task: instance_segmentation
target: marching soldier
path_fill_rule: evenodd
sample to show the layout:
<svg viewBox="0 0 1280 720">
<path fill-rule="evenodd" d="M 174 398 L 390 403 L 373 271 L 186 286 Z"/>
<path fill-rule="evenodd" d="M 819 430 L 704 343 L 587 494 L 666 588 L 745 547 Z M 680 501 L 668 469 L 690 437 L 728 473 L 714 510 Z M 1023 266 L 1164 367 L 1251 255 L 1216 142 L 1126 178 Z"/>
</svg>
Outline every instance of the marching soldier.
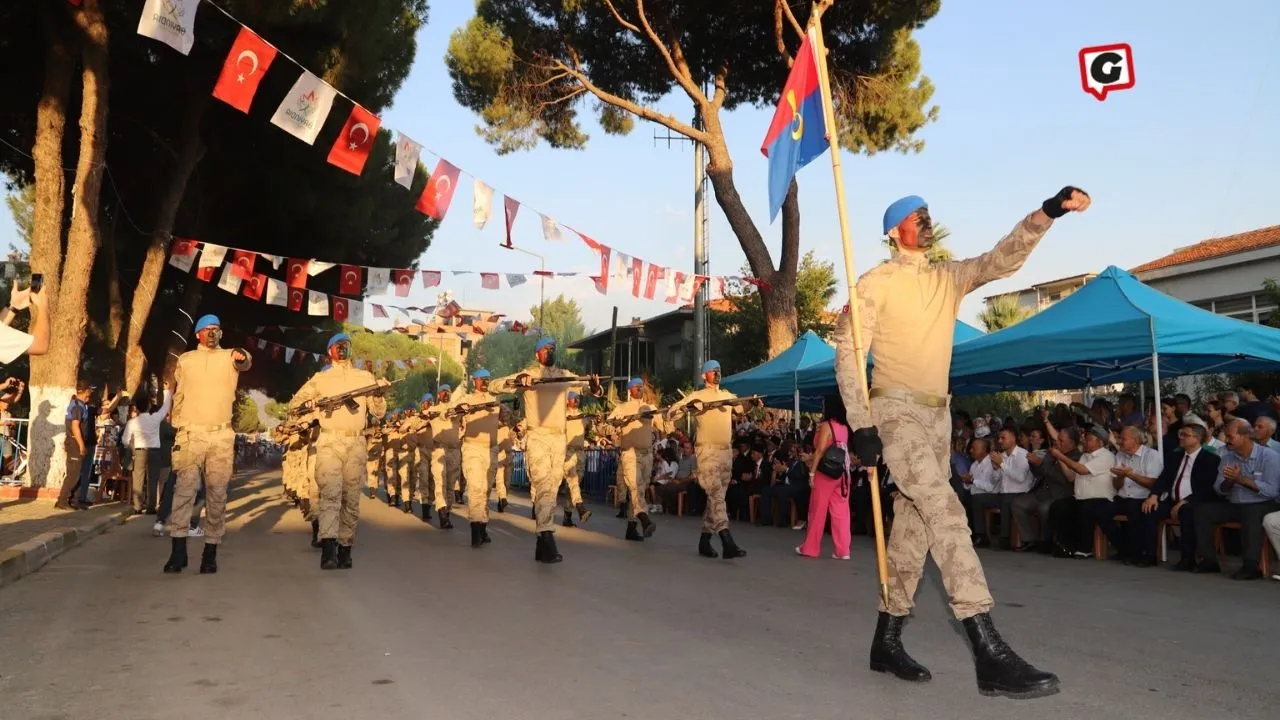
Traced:
<svg viewBox="0 0 1280 720">
<path fill-rule="evenodd" d="M 570 391 L 567 396 L 566 405 L 566 451 L 564 475 L 564 483 L 567 487 L 566 504 L 564 508 L 563 526 L 574 527 L 572 513 L 575 508 L 579 515 L 579 520 L 584 523 L 588 521 L 592 513 L 583 502 L 581 491 L 581 475 L 584 453 L 586 449 L 586 423 L 580 412 L 580 398 L 576 392 Z"/>
<path fill-rule="evenodd" d="M 399 454 L 398 450 L 399 444 L 395 427 L 398 419 L 398 411 L 390 410 L 382 423 L 383 464 L 387 499 L 387 505 L 396 507 L 400 507 L 398 472 Z"/>
<path fill-rule="evenodd" d="M 411 440 L 415 445 L 415 452 L 417 460 L 415 467 L 418 498 L 421 510 L 421 519 L 425 522 L 430 522 L 431 512 L 435 497 L 431 471 L 432 455 L 434 446 L 431 423 L 428 418 L 432 405 L 432 395 L 428 392 L 421 396 L 419 406 L 419 421 Z"/>
<path fill-rule="evenodd" d="M 367 476 L 366 481 L 368 498 L 376 498 L 380 482 L 384 459 L 384 451 L 383 446 L 384 440 L 383 429 L 379 420 L 372 420 L 364 432 L 366 440 L 366 452 L 367 456 L 366 467 Z"/>
<path fill-rule="evenodd" d="M 165 573 L 177 573 L 187 566 L 187 540 L 195 497 L 202 475 L 205 487 L 204 547 L 200 567 L 200 573 L 217 573 L 216 553 L 225 531 L 225 510 L 229 480 L 233 471 L 235 434 L 230 424 L 239 375 L 251 367 L 251 356 L 243 349 L 220 349 L 221 330 L 219 318 L 205 314 L 194 324 L 198 348 L 182 354 L 177 363 L 171 421 L 177 433 L 171 456 L 176 479 L 167 527 L 171 540 L 171 554 L 164 567 Z"/>
<path fill-rule="evenodd" d="M 732 460 L 733 404 L 720 404 L 708 409 L 709 404 L 737 400 L 737 395 L 720 388 L 720 364 L 714 360 L 708 360 L 701 369 L 705 386 L 683 398 L 668 408 L 667 415 L 673 419 L 691 413 L 695 415 L 695 455 L 697 466 L 697 481 L 708 497 L 699 545 L 699 555 L 712 558 L 719 557 L 711 545 L 712 534 L 718 534 L 722 544 L 724 559 L 746 556 L 746 552 L 737 545 L 728 528 L 729 523 L 726 505 L 726 495 L 729 484 Z"/>
<path fill-rule="evenodd" d="M 563 560 L 555 544 L 553 527 L 557 491 L 563 480 L 567 454 L 566 417 L 567 393 L 574 388 L 586 385 L 568 371 L 554 366 L 556 345 L 553 338 L 541 338 L 535 346 L 535 362 L 515 375 L 505 378 L 497 384 L 499 392 L 510 391 L 519 392 L 528 429 L 525 457 L 534 509 L 537 537 L 535 560 L 546 563 L 557 563 Z M 591 392 L 598 396 L 603 394 L 598 377 L 592 376 L 590 384 Z"/>
<path fill-rule="evenodd" d="M 399 452 L 398 480 L 403 499 L 402 510 L 407 514 L 413 514 L 413 500 L 420 490 L 417 486 L 418 466 L 424 461 L 419 454 L 419 433 L 425 421 L 418 417 L 412 404 L 408 404 L 403 409 L 398 429 L 401 438 Z"/>
<path fill-rule="evenodd" d="M 452 529 L 450 514 L 450 492 L 458 484 L 461 472 L 460 467 L 461 460 L 460 453 L 461 429 L 459 418 L 451 416 L 448 412 L 452 406 L 450 384 L 441 384 L 437 391 L 437 403 L 433 410 L 431 425 L 433 447 L 431 457 L 432 486 L 435 500 L 435 508 L 439 517 L 439 528 L 444 529 Z"/>
<path fill-rule="evenodd" d="M 369 413 L 380 418 L 386 411 L 386 401 L 382 393 L 389 384 L 366 371 L 354 368 L 351 361 L 351 339 L 346 333 L 337 333 L 328 342 L 328 352 L 331 362 L 329 369 L 317 373 L 300 388 L 290 406 L 317 410 L 320 432 L 316 443 L 316 482 L 319 488 L 318 519 L 322 553 L 321 569 L 352 568 L 352 549 L 359 517 L 361 489 L 365 483 L 366 461 L 363 434 Z M 321 409 L 320 400 L 377 385 L 378 391 L 352 398 L 357 406 L 354 410 L 347 405 Z"/>
<path fill-rule="evenodd" d="M 653 417 L 658 409 L 643 400 L 644 381 L 639 377 L 629 381 L 627 388 L 628 400 L 616 406 L 606 419 L 618 429 L 617 445 L 620 451 L 618 470 L 618 487 L 616 494 L 627 493 L 630 498 L 630 515 L 625 536 L 626 540 L 641 541 L 655 533 L 656 527 L 646 511 L 645 501 L 646 493 L 652 475 Z M 643 529 L 643 535 L 637 531 L 637 522 Z"/>
<path fill-rule="evenodd" d="M 466 494 L 471 533 L 471 547 L 478 548 L 491 541 L 487 532 L 489 495 L 495 482 L 498 465 L 497 435 L 500 426 L 501 408 L 496 395 L 489 391 L 490 373 L 481 367 L 472 373 L 473 390 L 454 398 L 453 408 L 463 421 L 461 456 L 462 471 L 466 479 Z"/>
<path fill-rule="evenodd" d="M 496 442 L 498 450 L 498 469 L 495 482 L 497 498 L 497 512 L 503 513 L 508 505 L 507 495 L 510 479 L 514 451 L 512 422 L 510 410 L 505 405 L 500 408 L 499 425 Z"/>
</svg>

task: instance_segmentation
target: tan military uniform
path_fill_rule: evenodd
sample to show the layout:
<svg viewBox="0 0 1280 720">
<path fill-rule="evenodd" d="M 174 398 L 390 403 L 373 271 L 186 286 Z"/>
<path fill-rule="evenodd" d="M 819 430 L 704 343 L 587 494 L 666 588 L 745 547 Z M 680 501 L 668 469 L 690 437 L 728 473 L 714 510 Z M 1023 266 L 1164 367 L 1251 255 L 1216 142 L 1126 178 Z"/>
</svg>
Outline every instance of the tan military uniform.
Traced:
<svg viewBox="0 0 1280 720">
<path fill-rule="evenodd" d="M 396 502 L 399 496 L 398 483 L 398 443 L 395 439 L 395 422 L 391 419 L 387 419 L 382 426 L 382 462 L 384 477 L 384 484 L 388 502 Z"/>
<path fill-rule="evenodd" d="M 566 451 L 564 473 L 564 483 L 568 488 L 566 508 L 566 512 L 582 504 L 581 481 L 586 445 L 587 424 L 582 418 L 570 419 L 566 416 Z M 570 411 L 575 415 L 581 413 L 581 408 Z"/>
<path fill-rule="evenodd" d="M 870 395 L 872 412 L 867 413 L 863 388 L 858 387 L 856 362 L 847 312 L 836 325 L 837 379 L 852 429 L 877 426 L 884 445 L 884 461 L 891 470 L 897 491 L 894 520 L 887 548 L 889 603 L 879 609 L 897 617 L 909 615 L 927 554 L 931 553 L 941 572 L 954 614 L 961 620 L 989 611 L 993 604 L 980 563 L 974 550 L 964 510 L 950 484 L 950 451 L 949 372 L 955 319 L 964 296 L 988 282 L 1009 276 L 1020 267 L 1050 225 L 1035 225 L 1032 214 L 1019 223 L 992 251 L 970 260 L 931 264 L 919 253 L 904 253 L 862 275 L 857 285 L 857 300 L 866 350 L 874 349 L 876 364 Z"/>
<path fill-rule="evenodd" d="M 489 519 L 488 500 L 496 479 L 499 462 L 498 433 L 501 426 L 500 418 L 501 408 L 496 407 L 468 414 L 463 420 L 461 455 L 462 474 L 465 478 L 469 522 L 487 523 Z M 466 404 L 472 407 L 497 401 L 497 396 L 490 392 L 477 392 L 473 391 L 453 398 L 453 405 Z"/>
<path fill-rule="evenodd" d="M 356 411 L 342 405 L 331 412 L 318 412 L 320 432 L 315 444 L 315 472 L 319 496 L 318 501 L 319 539 L 323 540 L 336 538 L 341 546 L 353 545 L 359 517 L 360 493 L 365 484 L 366 462 L 366 447 L 363 433 L 369 413 L 378 418 L 386 413 L 386 400 L 381 397 L 364 396 L 355 399 Z M 334 361 L 328 369 L 317 373 L 301 387 L 290 404 L 296 407 L 307 401 L 339 394 L 374 384 L 376 380 L 371 373 L 353 368 L 350 361 Z"/>
<path fill-rule="evenodd" d="M 526 389 L 518 388 L 515 375 L 496 381 L 495 388 L 498 392 L 518 392 L 528 430 L 525 436 L 525 464 L 528 475 L 536 522 L 536 532 L 554 532 L 554 515 L 557 492 L 564 478 L 567 448 L 566 427 L 567 392 L 585 387 L 584 383 L 553 383 L 533 386 Z M 573 373 L 559 367 L 545 367 L 535 362 L 520 372 L 534 379 L 573 377 Z"/>
<path fill-rule="evenodd" d="M 433 457 L 434 443 L 431 422 L 420 416 L 419 421 L 413 434 L 410 439 L 414 446 L 418 461 L 415 466 L 418 495 L 417 499 L 424 510 L 424 519 L 428 510 L 434 507 L 435 497 L 433 476 L 431 470 Z"/>
<path fill-rule="evenodd" d="M 420 464 L 429 463 L 429 456 L 424 457 L 420 453 L 419 434 L 426 421 L 415 414 L 403 418 L 399 425 L 399 431 L 402 438 L 399 451 L 400 461 L 398 469 L 399 482 L 402 489 L 402 498 L 406 508 L 411 508 L 414 499 L 422 492 L 418 482 Z"/>
<path fill-rule="evenodd" d="M 364 434 L 366 439 L 366 485 L 372 496 L 376 496 L 383 467 L 383 433 L 380 427 L 372 426 L 365 430 Z"/>
<path fill-rule="evenodd" d="M 225 531 L 225 511 L 229 481 L 233 472 L 235 435 L 230 423 L 240 373 L 250 369 L 251 358 L 246 351 L 244 362 L 234 361 L 232 349 L 211 349 L 200 346 L 179 356 L 175 376 L 176 389 L 173 399 L 171 418 L 176 434 L 172 455 L 172 465 L 176 479 L 167 527 L 170 537 L 186 537 L 190 529 L 190 520 L 201 476 L 205 485 L 205 501 L 203 529 L 205 544 L 219 545 Z"/>
<path fill-rule="evenodd" d="M 651 479 L 653 462 L 652 453 L 653 440 L 652 417 L 630 421 L 618 429 L 616 442 L 619 449 L 618 482 L 620 486 L 615 495 L 620 495 L 625 491 L 630 495 L 631 519 L 636 519 L 639 513 L 646 511 L 646 493 Z M 612 421 L 637 415 L 643 412 L 657 410 L 654 406 L 640 399 L 632 399 L 616 406 L 608 417 Z"/>
<path fill-rule="evenodd" d="M 497 458 L 499 470 L 495 477 L 496 496 L 499 501 L 506 500 L 510 480 L 514 451 L 513 437 L 514 433 L 508 424 L 501 424 L 496 435 L 496 441 L 498 453 Z"/>
<path fill-rule="evenodd" d="M 453 406 L 453 399 L 451 395 L 450 402 L 433 405 L 431 410 L 436 416 L 430 421 L 433 447 L 431 457 L 432 490 L 434 494 L 436 511 L 440 511 L 451 507 L 451 494 L 459 484 L 461 473 L 461 420 L 444 416 L 445 412 Z"/>
<path fill-rule="evenodd" d="M 702 533 L 717 533 L 728 528 L 726 496 L 731 480 L 733 421 L 734 406 L 723 406 L 695 416 L 695 454 L 698 483 L 707 495 L 707 502 L 702 525 Z M 695 399 L 705 403 L 736 398 L 736 395 L 718 387 L 703 388 L 687 395 L 668 409 L 670 415 L 675 416 Z"/>
</svg>

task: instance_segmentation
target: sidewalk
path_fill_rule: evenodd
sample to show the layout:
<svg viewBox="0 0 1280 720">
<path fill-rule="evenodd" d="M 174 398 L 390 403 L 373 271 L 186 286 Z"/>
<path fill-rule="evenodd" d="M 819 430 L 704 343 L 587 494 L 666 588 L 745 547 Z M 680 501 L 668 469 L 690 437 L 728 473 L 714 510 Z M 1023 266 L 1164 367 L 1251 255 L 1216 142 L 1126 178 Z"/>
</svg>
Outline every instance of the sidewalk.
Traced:
<svg viewBox="0 0 1280 720">
<path fill-rule="evenodd" d="M 55 509 L 52 500 L 22 499 L 0 501 L 0 588 L 38 569 L 55 557 L 95 535 L 123 522 L 131 512 L 123 503 L 115 502 L 98 505 L 84 511 L 68 511 Z"/>
</svg>

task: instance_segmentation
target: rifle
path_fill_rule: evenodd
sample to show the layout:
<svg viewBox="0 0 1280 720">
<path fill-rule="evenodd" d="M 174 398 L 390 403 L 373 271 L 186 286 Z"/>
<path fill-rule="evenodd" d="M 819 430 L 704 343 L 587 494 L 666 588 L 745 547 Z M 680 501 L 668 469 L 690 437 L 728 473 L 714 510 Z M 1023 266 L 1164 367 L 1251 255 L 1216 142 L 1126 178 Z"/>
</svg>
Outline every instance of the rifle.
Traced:
<svg viewBox="0 0 1280 720">
<path fill-rule="evenodd" d="M 500 402 L 496 400 L 473 405 L 465 403 L 459 403 L 450 408 L 445 412 L 446 416 L 455 418 L 500 407 Z"/>
<path fill-rule="evenodd" d="M 618 427 L 621 427 L 638 420 L 646 420 L 651 419 L 660 413 L 660 409 L 655 409 L 643 411 L 639 413 L 614 419 L 606 419 L 607 422 Z"/>
<path fill-rule="evenodd" d="M 352 412 L 359 411 L 359 405 L 355 400 L 360 397 L 384 394 L 386 390 L 403 380 L 401 379 L 386 385 L 376 383 L 339 394 L 308 401 L 299 406 L 288 411 L 288 416 L 295 417 L 304 415 L 314 411 L 322 411 L 329 415 L 340 407 L 345 407 Z"/>
<path fill-rule="evenodd" d="M 531 386 L 546 384 L 591 383 L 593 379 L 589 376 L 571 376 L 539 378 L 532 378 L 529 373 L 518 373 L 515 377 L 515 388 L 521 390 L 522 386 L 519 382 L 519 378 L 530 378 L 527 383 Z M 612 380 L 614 376 L 602 376 L 597 379 L 602 383 Z"/>
<path fill-rule="evenodd" d="M 586 412 L 575 415 L 567 415 L 565 420 L 577 420 L 590 419 L 598 421 L 604 418 L 604 412 L 584 413 Z"/>
<path fill-rule="evenodd" d="M 700 415 L 712 410 L 720 408 L 748 403 L 762 403 L 764 396 L 760 395 L 749 396 L 729 399 L 718 400 L 710 402 L 703 402 L 699 400 L 693 400 L 683 408 L 684 412 L 691 412 L 696 415 Z"/>
</svg>

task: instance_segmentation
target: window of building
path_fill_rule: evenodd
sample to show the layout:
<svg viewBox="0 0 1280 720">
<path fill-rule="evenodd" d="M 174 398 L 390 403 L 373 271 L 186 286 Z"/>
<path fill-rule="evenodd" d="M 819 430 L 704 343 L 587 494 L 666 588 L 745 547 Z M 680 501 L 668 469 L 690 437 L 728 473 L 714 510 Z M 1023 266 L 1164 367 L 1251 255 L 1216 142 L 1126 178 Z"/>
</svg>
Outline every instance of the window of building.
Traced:
<svg viewBox="0 0 1280 720">
<path fill-rule="evenodd" d="M 683 370 L 683 364 L 684 350 L 682 344 L 674 344 L 669 346 L 668 350 L 668 354 L 671 359 L 672 367 L 675 370 Z"/>
</svg>

